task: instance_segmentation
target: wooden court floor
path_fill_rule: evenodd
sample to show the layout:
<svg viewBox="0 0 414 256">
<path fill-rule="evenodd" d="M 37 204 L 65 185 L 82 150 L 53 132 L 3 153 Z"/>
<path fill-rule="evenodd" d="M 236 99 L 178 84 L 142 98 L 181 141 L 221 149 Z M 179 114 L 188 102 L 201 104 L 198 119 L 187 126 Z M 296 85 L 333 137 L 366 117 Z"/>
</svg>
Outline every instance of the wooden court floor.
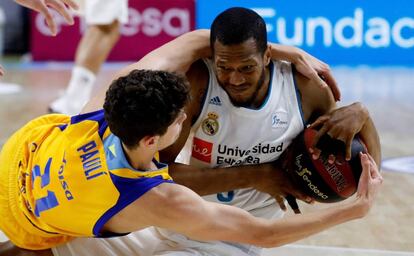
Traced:
<svg viewBox="0 0 414 256">
<path fill-rule="evenodd" d="M 264 255 L 286 255 L 290 256 L 303 255 L 307 256 L 318 255 L 414 255 L 414 169 L 411 173 L 383 171 L 385 183 L 373 209 L 366 218 L 341 225 L 309 238 L 285 247 L 265 251 Z M 380 135 L 384 159 L 405 156 L 414 156 L 414 68 L 353 68 L 335 67 L 333 71 L 341 87 L 343 95 L 342 105 L 357 101 L 363 101 L 368 108 L 375 122 Z M 49 103 L 59 95 L 66 85 L 70 76 L 69 66 L 39 65 L 19 67 L 15 65 L 9 67 L 0 85 L 0 147 L 17 128 L 31 119 L 45 113 Z M 97 86 L 107 83 L 120 65 L 110 66 L 105 67 L 98 77 Z M 316 205 L 310 206 L 301 204 L 303 212 L 311 211 L 316 208 L 327 207 L 327 205 Z M 9 84 L 18 84 L 18 88 Z"/>
</svg>

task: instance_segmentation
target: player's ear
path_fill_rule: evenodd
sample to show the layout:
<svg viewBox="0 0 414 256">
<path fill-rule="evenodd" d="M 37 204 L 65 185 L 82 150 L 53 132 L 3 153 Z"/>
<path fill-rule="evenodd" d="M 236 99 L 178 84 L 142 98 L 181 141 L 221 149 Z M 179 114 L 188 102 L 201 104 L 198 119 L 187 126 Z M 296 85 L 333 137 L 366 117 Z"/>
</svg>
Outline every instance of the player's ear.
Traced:
<svg viewBox="0 0 414 256">
<path fill-rule="evenodd" d="M 146 136 L 145 136 L 141 139 L 139 144 L 145 147 L 154 147 L 152 146 L 157 145 L 158 141 L 160 136 L 156 135 L 148 136 L 150 135 Z"/>
</svg>

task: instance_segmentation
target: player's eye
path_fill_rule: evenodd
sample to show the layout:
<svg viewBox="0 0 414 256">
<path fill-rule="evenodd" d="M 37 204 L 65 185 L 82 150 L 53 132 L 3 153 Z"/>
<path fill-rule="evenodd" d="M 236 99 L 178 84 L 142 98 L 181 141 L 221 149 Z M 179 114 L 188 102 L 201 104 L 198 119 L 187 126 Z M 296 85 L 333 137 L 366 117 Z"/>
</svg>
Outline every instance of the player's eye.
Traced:
<svg viewBox="0 0 414 256">
<path fill-rule="evenodd" d="M 246 66 L 245 66 L 241 68 L 241 72 L 245 73 L 252 72 L 254 70 L 255 66 L 253 65 L 248 65 Z"/>
</svg>

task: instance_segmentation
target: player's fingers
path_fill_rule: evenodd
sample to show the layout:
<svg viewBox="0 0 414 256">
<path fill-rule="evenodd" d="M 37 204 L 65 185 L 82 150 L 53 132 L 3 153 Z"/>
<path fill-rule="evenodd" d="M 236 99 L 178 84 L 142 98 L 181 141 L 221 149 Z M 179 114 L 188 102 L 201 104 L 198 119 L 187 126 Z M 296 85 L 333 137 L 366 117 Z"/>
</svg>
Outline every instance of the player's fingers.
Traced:
<svg viewBox="0 0 414 256">
<path fill-rule="evenodd" d="M 372 166 L 371 169 L 371 177 L 373 178 L 377 178 L 381 180 L 382 183 L 383 179 L 383 178 L 380 172 L 380 170 L 379 170 L 375 161 L 371 155 L 367 153 L 366 155 L 367 155 L 370 161 Z"/>
<path fill-rule="evenodd" d="M 275 195 L 274 197 L 276 201 L 282 210 L 285 211 L 287 210 L 287 208 L 285 204 L 284 199 L 279 195 Z"/>
<path fill-rule="evenodd" d="M 312 80 L 316 83 L 321 87 L 324 88 L 322 87 L 326 87 L 328 86 L 325 82 L 315 70 L 312 70 L 314 71 L 310 73 L 310 79 Z"/>
<path fill-rule="evenodd" d="M 331 89 L 332 92 L 336 101 L 339 101 L 341 98 L 341 93 L 339 89 L 338 85 L 329 68 L 329 65 L 327 69 L 327 70 L 321 73 L 322 77 L 323 75 L 324 80 Z"/>
<path fill-rule="evenodd" d="M 328 163 L 332 165 L 333 164 L 334 164 L 336 159 L 335 155 L 331 154 L 328 156 Z"/>
<path fill-rule="evenodd" d="M 73 9 L 76 10 L 80 9 L 79 8 L 79 6 L 75 1 L 71 0 L 64 0 L 62 1 Z"/>
<path fill-rule="evenodd" d="M 1 65 L 0 68 L 0 76 L 3 76 L 4 75 L 4 71 Z"/>
<path fill-rule="evenodd" d="M 56 10 L 59 14 L 63 16 L 66 22 L 70 25 L 74 24 L 74 20 L 68 8 L 59 0 L 48 0 L 48 5 L 52 8 Z"/>
<path fill-rule="evenodd" d="M 362 171 L 358 185 L 358 195 L 361 196 L 365 196 L 367 192 L 367 188 L 370 178 L 370 163 L 369 159 L 365 153 L 360 152 L 360 157 L 362 169 Z"/>
<path fill-rule="evenodd" d="M 324 125 L 319 129 L 314 137 L 312 144 L 312 147 L 315 148 L 319 141 L 322 136 L 327 133 L 328 129 L 327 125 Z"/>
<path fill-rule="evenodd" d="M 46 6 L 46 5 L 41 4 L 38 8 L 39 8 L 39 12 L 45 16 L 45 20 L 50 30 L 52 35 L 55 36 L 57 32 L 57 27 L 54 19 L 53 16 L 50 11 Z"/>
<path fill-rule="evenodd" d="M 291 195 L 287 195 L 285 198 L 287 201 L 289 205 L 294 212 L 296 214 L 300 214 L 301 212 L 298 205 L 295 197 Z"/>
<path fill-rule="evenodd" d="M 323 124 L 329 119 L 329 116 L 325 115 L 323 116 L 322 116 L 318 118 L 313 123 L 309 125 L 309 128 L 316 129 Z"/>
<path fill-rule="evenodd" d="M 353 138 L 347 138 L 345 141 L 345 157 L 346 161 L 352 160 L 351 159 L 352 143 Z"/>
<path fill-rule="evenodd" d="M 321 153 L 321 150 L 317 148 L 313 148 L 313 150 L 311 154 L 312 154 L 312 159 L 316 160 L 320 157 Z"/>
<path fill-rule="evenodd" d="M 313 203 L 313 198 L 307 195 L 301 191 L 297 189 L 292 189 L 294 188 L 290 189 L 288 195 L 290 195 L 297 199 L 301 200 L 309 204 Z M 286 199 L 289 197 L 287 196 L 284 198 Z"/>
</svg>

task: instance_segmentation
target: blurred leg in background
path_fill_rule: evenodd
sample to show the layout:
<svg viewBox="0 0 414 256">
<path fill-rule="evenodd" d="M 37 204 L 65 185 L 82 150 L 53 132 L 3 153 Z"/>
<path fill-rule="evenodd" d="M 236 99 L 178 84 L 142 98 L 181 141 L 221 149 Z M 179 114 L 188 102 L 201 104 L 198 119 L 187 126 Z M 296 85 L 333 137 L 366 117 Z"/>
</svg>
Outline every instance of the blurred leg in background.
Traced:
<svg viewBox="0 0 414 256">
<path fill-rule="evenodd" d="M 49 107 L 50 112 L 62 113 L 72 115 L 78 114 L 84 105 L 90 97 L 97 74 L 101 66 L 120 37 L 119 27 L 121 23 L 126 23 L 128 19 L 128 0 L 79 0 L 80 12 L 84 17 L 87 25 L 88 26 L 78 45 L 75 57 L 75 63 L 69 83 L 63 95 L 59 98 L 51 103 Z"/>
</svg>

